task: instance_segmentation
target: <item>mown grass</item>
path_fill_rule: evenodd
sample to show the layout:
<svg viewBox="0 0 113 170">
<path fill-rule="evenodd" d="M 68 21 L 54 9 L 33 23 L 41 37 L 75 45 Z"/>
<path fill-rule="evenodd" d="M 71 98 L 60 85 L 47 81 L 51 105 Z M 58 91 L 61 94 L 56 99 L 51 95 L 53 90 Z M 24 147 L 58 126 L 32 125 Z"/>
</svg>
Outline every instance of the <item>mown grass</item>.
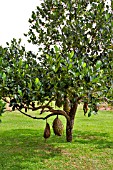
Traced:
<svg viewBox="0 0 113 170">
<path fill-rule="evenodd" d="M 113 170 L 113 111 L 99 111 L 98 115 L 93 115 L 89 118 L 83 116 L 83 112 L 80 106 L 76 114 L 75 124 L 73 134 L 73 143 L 67 143 L 65 138 L 65 131 L 62 137 L 58 137 L 54 135 L 52 129 L 52 125 L 53 117 L 48 120 L 51 126 L 51 135 L 49 139 L 45 142 L 43 137 L 43 133 L 45 126 L 45 121 L 41 120 L 34 120 L 29 118 L 22 115 L 18 112 L 8 112 L 4 114 L 1 118 L 3 123 L 0 123 L 0 170 L 58 170 L 62 169 L 63 170 Z M 64 118 L 60 117 L 64 123 L 64 126 L 66 122 Z"/>
</svg>

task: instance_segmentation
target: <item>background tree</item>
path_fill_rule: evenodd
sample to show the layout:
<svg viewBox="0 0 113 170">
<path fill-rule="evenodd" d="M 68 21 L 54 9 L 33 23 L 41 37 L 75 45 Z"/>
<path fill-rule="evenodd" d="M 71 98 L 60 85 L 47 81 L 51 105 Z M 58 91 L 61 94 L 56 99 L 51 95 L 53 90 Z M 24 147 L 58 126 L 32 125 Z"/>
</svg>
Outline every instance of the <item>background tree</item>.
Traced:
<svg viewBox="0 0 113 170">
<path fill-rule="evenodd" d="M 66 138 L 68 142 L 72 142 L 72 131 L 75 117 L 78 105 L 81 101 L 88 103 L 89 109 L 88 117 L 93 111 L 98 112 L 96 105 L 99 100 L 104 98 L 108 101 L 112 101 L 113 93 L 113 51 L 111 47 L 112 33 L 112 28 L 113 24 L 112 19 L 112 15 L 108 9 L 109 7 L 105 5 L 105 1 L 89 1 L 81 0 L 83 1 L 65 0 L 46 0 L 41 3 L 40 7 L 37 7 L 37 10 L 32 12 L 32 16 L 29 20 L 30 26 L 29 33 L 24 35 L 28 36 L 28 41 L 38 45 L 38 51 L 37 56 L 30 51 L 26 52 L 25 47 L 21 46 L 15 39 L 9 44 L 7 48 L 1 48 L 0 60 L 1 64 L 1 86 L 0 97 L 6 101 L 6 96 L 10 97 L 10 105 L 13 106 L 13 111 L 16 108 L 22 113 L 34 119 L 46 119 L 54 115 L 61 115 L 65 116 L 67 121 L 66 126 Z M 25 113 L 29 109 L 36 110 L 40 109 L 41 115 L 44 111 L 49 114 L 45 117 L 34 117 Z M 58 109 L 54 109 L 51 105 L 51 101 L 55 101 L 55 105 L 62 108 Z M 35 105 L 37 100 L 39 106 Z M 21 109 L 25 107 L 25 112 Z"/>
</svg>

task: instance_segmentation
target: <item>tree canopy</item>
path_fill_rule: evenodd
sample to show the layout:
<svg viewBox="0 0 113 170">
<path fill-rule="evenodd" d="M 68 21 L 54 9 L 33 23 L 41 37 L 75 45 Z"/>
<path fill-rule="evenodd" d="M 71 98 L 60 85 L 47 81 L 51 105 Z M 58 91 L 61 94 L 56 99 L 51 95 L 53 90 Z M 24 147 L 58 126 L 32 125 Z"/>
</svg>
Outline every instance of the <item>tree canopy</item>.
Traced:
<svg viewBox="0 0 113 170">
<path fill-rule="evenodd" d="M 36 110 L 40 109 L 40 113 L 47 112 L 48 116 L 41 119 L 46 119 L 53 115 L 58 114 L 65 116 L 67 120 L 67 141 L 72 141 L 72 137 L 73 121 L 75 117 L 77 106 L 80 101 L 88 103 L 90 108 L 89 115 L 90 116 L 92 111 L 95 110 L 95 104 L 104 97 L 107 101 L 111 101 L 113 97 L 113 59 L 112 36 L 113 28 L 112 14 L 107 5 L 105 5 L 105 1 L 101 0 L 92 1 L 80 0 L 43 0 L 40 6 L 38 6 L 36 10 L 32 12 L 31 18 L 29 19 L 30 29 L 26 35 L 30 43 L 37 44 L 37 55 L 30 51 L 26 51 L 25 47 L 21 45 L 21 40 L 12 39 L 11 43 L 7 43 L 7 48 L 0 47 L 0 98 L 6 102 L 7 102 L 6 96 L 10 98 L 10 104 L 13 110 L 17 109 L 24 114 L 32 118 L 37 118 L 27 114 L 28 109 Z M 50 105 L 53 100 L 58 107 L 64 106 L 62 109 L 53 109 Z M 4 105 L 1 101 L 1 112 L 3 112 Z M 37 100 L 39 106 L 35 105 Z M 25 107 L 25 112 L 21 109 Z M 65 105 L 70 107 L 66 109 Z"/>
<path fill-rule="evenodd" d="M 109 71 L 111 74 L 112 68 L 112 51 L 109 47 L 111 43 L 112 35 L 112 15 L 109 11 L 107 5 L 106 7 L 107 9 L 105 11 L 105 1 L 84 1 L 86 0 L 78 1 L 71 0 L 65 1 L 45 1 L 41 3 L 41 8 L 37 6 L 37 10 L 32 12 L 32 16 L 29 20 L 30 25 L 30 29 L 28 33 L 29 40 L 34 44 L 37 44 L 42 53 L 41 57 L 39 57 L 39 61 L 42 60 L 46 70 L 48 69 L 49 75 L 53 74 L 58 76 L 62 74 L 61 79 L 55 77 L 55 81 L 59 88 L 64 89 L 66 85 L 67 88 L 71 86 L 75 88 L 77 93 L 85 92 L 91 89 L 94 91 L 98 89 L 100 85 L 102 89 L 104 83 L 106 87 L 104 77 L 107 78 L 108 86 L 112 87 L 111 86 L 110 81 L 112 84 L 112 76 L 113 75 L 109 76 Z M 52 66 L 51 74 L 50 73 L 50 68 L 46 67 L 49 63 L 49 67 Z M 101 75 L 102 79 L 98 77 Z"/>
</svg>

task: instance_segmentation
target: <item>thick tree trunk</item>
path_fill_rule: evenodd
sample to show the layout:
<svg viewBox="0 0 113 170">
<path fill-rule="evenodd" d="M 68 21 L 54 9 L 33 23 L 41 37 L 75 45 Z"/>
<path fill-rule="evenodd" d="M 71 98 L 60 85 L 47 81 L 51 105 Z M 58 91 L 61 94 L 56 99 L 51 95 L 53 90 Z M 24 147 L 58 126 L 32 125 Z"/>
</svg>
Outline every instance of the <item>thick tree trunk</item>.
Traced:
<svg viewBox="0 0 113 170">
<path fill-rule="evenodd" d="M 70 121 L 67 120 L 66 131 L 66 138 L 67 142 L 72 142 L 73 135 L 73 131 L 74 121 L 77 109 L 78 103 L 77 101 L 76 104 L 75 102 L 71 108 L 69 115 L 70 119 Z"/>
</svg>

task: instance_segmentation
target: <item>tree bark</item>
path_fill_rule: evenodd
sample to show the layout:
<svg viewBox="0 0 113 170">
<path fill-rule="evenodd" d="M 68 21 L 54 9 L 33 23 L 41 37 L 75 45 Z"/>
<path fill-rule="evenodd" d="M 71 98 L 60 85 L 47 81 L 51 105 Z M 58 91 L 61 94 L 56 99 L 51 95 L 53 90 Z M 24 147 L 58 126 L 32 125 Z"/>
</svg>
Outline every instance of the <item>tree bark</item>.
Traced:
<svg viewBox="0 0 113 170">
<path fill-rule="evenodd" d="M 70 111 L 69 114 L 70 120 L 71 121 L 67 120 L 66 129 L 66 138 L 67 142 L 72 142 L 73 136 L 73 131 L 74 121 L 77 109 L 78 105 L 78 102 L 75 102 L 72 106 Z"/>
</svg>

